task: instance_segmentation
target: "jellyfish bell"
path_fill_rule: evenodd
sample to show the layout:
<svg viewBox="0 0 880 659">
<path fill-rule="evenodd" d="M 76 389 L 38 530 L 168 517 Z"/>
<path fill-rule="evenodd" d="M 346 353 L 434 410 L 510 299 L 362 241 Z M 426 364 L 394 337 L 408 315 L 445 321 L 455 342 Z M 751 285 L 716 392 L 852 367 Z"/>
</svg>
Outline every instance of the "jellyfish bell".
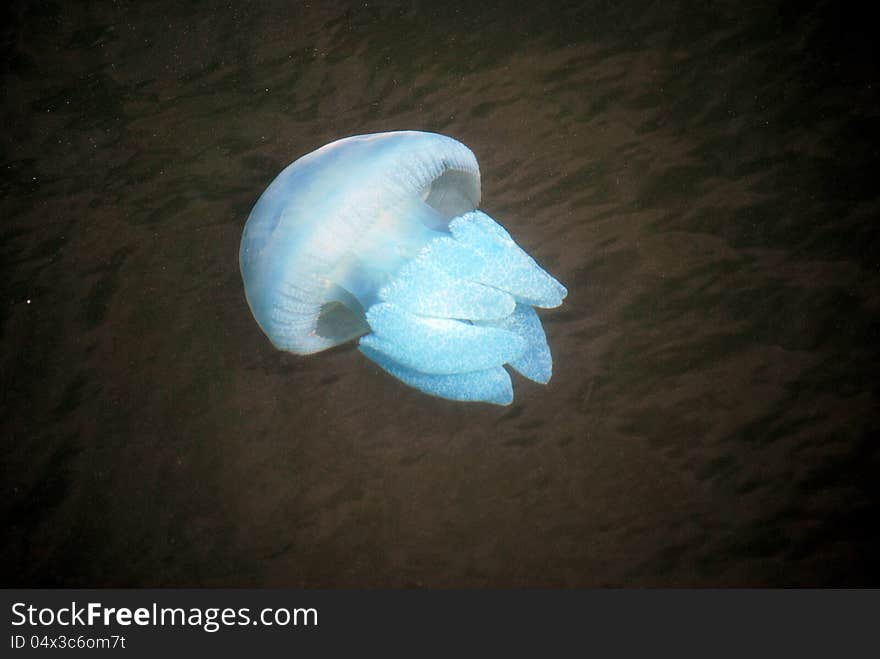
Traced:
<svg viewBox="0 0 880 659">
<path fill-rule="evenodd" d="M 443 135 L 404 130 L 343 138 L 304 156 L 285 168 L 262 194 L 250 214 L 243 233 L 239 259 L 247 300 L 258 324 L 277 348 L 299 354 L 312 354 L 360 337 L 359 350 L 390 374 L 425 393 L 455 400 L 475 400 L 505 405 L 513 401 L 512 385 L 505 364 L 532 380 L 547 383 L 553 364 L 540 320 L 532 307 L 558 307 L 568 291 L 522 250 L 499 224 L 477 209 L 480 199 L 480 172 L 475 156 L 464 144 Z"/>
</svg>

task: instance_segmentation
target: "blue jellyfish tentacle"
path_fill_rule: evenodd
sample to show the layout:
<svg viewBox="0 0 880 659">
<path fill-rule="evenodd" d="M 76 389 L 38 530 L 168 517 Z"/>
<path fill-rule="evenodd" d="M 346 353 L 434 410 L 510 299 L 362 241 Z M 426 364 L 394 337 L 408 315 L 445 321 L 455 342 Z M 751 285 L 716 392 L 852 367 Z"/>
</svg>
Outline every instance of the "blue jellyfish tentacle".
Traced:
<svg viewBox="0 0 880 659">
<path fill-rule="evenodd" d="M 415 258 L 404 264 L 378 292 L 380 302 L 369 307 L 366 316 L 372 332 L 359 340 L 362 352 L 400 380 L 433 395 L 452 397 L 440 392 L 453 391 L 457 400 L 507 400 L 495 392 L 503 363 L 535 382 L 548 383 L 552 373 L 552 359 L 540 318 L 531 305 L 555 307 L 568 292 L 515 243 L 506 230 L 484 213 L 474 210 L 451 219 L 447 233 L 433 232 Z M 464 398 L 467 386 L 475 389 L 474 398 Z"/>
<path fill-rule="evenodd" d="M 429 374 L 450 374 L 481 370 L 501 365 L 519 357 L 526 348 L 526 341 L 518 334 L 499 327 L 481 326 L 453 319 L 431 318 L 412 314 L 390 303 L 381 303 L 369 308 L 366 318 L 373 332 L 361 338 L 360 344 L 381 352 L 393 360 L 406 367 Z"/>
<path fill-rule="evenodd" d="M 545 271 L 523 250 L 511 239 L 508 233 L 486 214 L 479 211 L 474 211 L 452 219 L 449 228 L 456 242 L 478 253 L 482 258 L 482 266 L 476 276 L 478 281 L 508 291 L 520 302 L 544 308 L 552 308 L 560 305 L 568 290 Z"/>
<path fill-rule="evenodd" d="M 449 374 L 429 374 L 405 367 L 391 359 L 383 353 L 371 348 L 362 341 L 358 349 L 388 373 L 408 385 L 428 394 L 448 399 L 462 401 L 486 402 L 501 405 L 509 405 L 513 399 L 512 383 L 509 375 L 502 366 L 475 371 Z"/>
<path fill-rule="evenodd" d="M 454 277 L 436 265 L 424 254 L 402 267 L 400 273 L 379 291 L 379 298 L 416 314 L 444 318 L 479 320 L 501 319 L 513 312 L 515 301 L 510 294 L 474 281 Z"/>
<path fill-rule="evenodd" d="M 550 379 L 552 374 L 552 358 L 541 321 L 534 309 L 528 305 L 517 304 L 513 313 L 501 320 L 487 321 L 478 321 L 477 324 L 496 327 L 515 332 L 525 340 L 526 348 L 520 356 L 508 362 L 509 365 L 526 378 L 545 385 Z"/>
</svg>

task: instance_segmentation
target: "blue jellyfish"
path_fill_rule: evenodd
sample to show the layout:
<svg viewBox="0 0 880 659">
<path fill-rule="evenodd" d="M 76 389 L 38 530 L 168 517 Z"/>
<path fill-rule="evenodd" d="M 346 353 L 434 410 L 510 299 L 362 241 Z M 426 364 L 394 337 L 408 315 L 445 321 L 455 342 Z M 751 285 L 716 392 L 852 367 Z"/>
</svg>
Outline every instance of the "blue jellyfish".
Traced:
<svg viewBox="0 0 880 659">
<path fill-rule="evenodd" d="M 534 307 L 551 308 L 561 304 L 568 291 L 517 245 L 505 229 L 477 208 L 480 200 L 480 171 L 474 154 L 460 142 L 442 135 L 411 130 L 354 136 L 335 141 L 292 162 L 264 191 L 247 219 L 240 246 L 240 264 L 247 300 L 257 322 L 276 348 L 304 355 L 324 350 L 359 337 L 359 350 L 395 378 L 428 394 L 454 400 L 510 404 L 514 397 L 510 378 L 504 364 L 537 383 L 549 382 L 553 365 L 545 334 Z"/>
</svg>

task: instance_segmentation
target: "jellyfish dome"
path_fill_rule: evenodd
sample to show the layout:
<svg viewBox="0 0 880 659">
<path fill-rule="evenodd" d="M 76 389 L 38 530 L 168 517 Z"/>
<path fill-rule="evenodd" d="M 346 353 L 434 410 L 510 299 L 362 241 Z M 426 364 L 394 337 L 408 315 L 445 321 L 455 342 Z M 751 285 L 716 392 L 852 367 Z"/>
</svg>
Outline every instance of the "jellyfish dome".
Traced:
<svg viewBox="0 0 880 659">
<path fill-rule="evenodd" d="M 534 382 L 547 383 L 551 377 L 552 361 L 544 330 L 534 308 L 558 307 L 568 292 L 515 243 L 506 230 L 477 208 L 480 200 L 480 173 L 476 158 L 467 147 L 450 137 L 426 132 L 404 131 L 355 136 L 335 141 L 294 161 L 273 180 L 252 209 L 242 236 L 239 259 L 247 300 L 257 322 L 276 348 L 298 354 L 313 354 L 359 337 L 359 350 L 392 376 L 428 394 L 454 400 L 510 404 L 514 397 L 506 365 Z"/>
</svg>

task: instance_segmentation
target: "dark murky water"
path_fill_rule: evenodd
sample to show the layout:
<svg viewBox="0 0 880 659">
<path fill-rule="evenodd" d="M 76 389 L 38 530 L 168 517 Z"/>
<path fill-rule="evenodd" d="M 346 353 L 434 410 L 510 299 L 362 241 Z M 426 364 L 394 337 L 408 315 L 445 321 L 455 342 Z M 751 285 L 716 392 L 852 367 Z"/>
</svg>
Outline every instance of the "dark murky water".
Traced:
<svg viewBox="0 0 880 659">
<path fill-rule="evenodd" d="M 812 3 L 526 3 L 483 8 L 483 3 L 352 4 L 244 3 L 23 3 L 3 11 L 3 80 L 0 406 L 2 413 L 2 581 L 4 585 L 567 586 L 620 585 L 880 585 L 878 389 L 880 78 L 871 22 Z M 483 166 L 483 206 L 571 290 L 564 307 L 543 314 L 557 366 L 549 388 L 515 379 L 516 401 L 510 408 L 450 403 L 407 389 L 348 347 L 304 359 L 274 351 L 245 304 L 237 263 L 238 240 L 250 206 L 277 172 L 296 157 L 340 136 L 401 128 L 440 131 L 472 147 Z"/>
</svg>

